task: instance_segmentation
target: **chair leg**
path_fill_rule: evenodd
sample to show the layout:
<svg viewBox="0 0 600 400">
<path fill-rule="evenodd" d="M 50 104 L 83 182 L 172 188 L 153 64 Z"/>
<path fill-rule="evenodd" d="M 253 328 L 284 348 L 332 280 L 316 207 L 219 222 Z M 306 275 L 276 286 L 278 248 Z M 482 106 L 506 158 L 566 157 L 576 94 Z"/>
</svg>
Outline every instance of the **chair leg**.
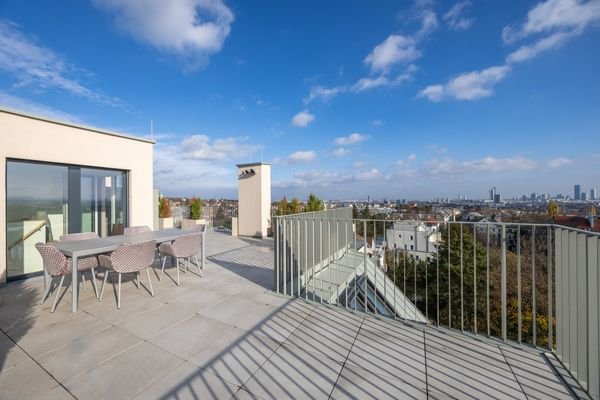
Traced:
<svg viewBox="0 0 600 400">
<path fill-rule="evenodd" d="M 140 288 L 140 275 L 138 270 L 136 273 L 136 278 L 135 280 L 136 286 L 139 290 Z"/>
<path fill-rule="evenodd" d="M 84 272 L 81 272 L 80 275 L 82 280 L 83 290 L 85 292 L 87 291 L 85 281 L 85 277 Z"/>
<path fill-rule="evenodd" d="M 122 275 L 119 271 L 118 276 L 118 285 L 117 304 L 117 308 L 120 309 L 121 303 L 121 279 Z"/>
<path fill-rule="evenodd" d="M 162 260 L 162 265 L 161 272 L 159 277 L 159 281 L 161 281 L 163 275 L 166 262 L 167 258 L 167 256 L 165 256 Z"/>
<path fill-rule="evenodd" d="M 177 277 L 177 286 L 181 285 L 180 284 L 180 273 L 179 268 L 180 270 L 179 263 L 179 259 L 176 259 L 176 263 Z"/>
<path fill-rule="evenodd" d="M 154 293 L 152 284 L 150 275 L 149 268 L 146 269 L 149 285 L 151 293 L 151 296 L 154 297 Z"/>
<path fill-rule="evenodd" d="M 44 293 L 40 303 L 41 306 L 43 304 L 45 300 L 48 296 L 51 290 L 53 281 L 53 277 L 50 277 L 50 279 L 46 284 L 45 293 Z"/>
<path fill-rule="evenodd" d="M 106 270 L 101 289 L 99 299 L 98 297 L 98 301 L 101 301 L 103 296 L 104 290 L 107 280 L 109 274 L 109 270 Z"/>
<path fill-rule="evenodd" d="M 96 295 L 97 299 L 99 298 L 99 295 L 96 282 L 96 278 L 95 269 L 93 268 L 91 268 L 92 279 L 91 280 L 95 295 Z"/>
<path fill-rule="evenodd" d="M 56 295 L 51 311 L 52 314 L 55 310 L 57 303 L 58 299 L 60 296 L 61 291 L 65 276 L 63 275 L 61 278 Z"/>
</svg>

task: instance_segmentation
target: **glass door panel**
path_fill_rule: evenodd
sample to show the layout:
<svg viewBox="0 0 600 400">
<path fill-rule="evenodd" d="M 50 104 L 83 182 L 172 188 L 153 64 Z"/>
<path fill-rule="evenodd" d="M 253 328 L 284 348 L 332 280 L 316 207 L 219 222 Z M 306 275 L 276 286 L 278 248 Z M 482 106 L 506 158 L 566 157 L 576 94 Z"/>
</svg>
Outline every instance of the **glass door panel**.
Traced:
<svg viewBox="0 0 600 400">
<path fill-rule="evenodd" d="M 7 229 L 7 273 L 9 278 L 21 275 L 42 271 L 43 267 L 41 257 L 33 245 L 38 242 L 58 241 L 60 236 L 67 233 L 68 212 L 68 167 L 62 166 L 14 161 L 8 161 L 6 171 L 7 182 L 6 201 Z"/>
</svg>

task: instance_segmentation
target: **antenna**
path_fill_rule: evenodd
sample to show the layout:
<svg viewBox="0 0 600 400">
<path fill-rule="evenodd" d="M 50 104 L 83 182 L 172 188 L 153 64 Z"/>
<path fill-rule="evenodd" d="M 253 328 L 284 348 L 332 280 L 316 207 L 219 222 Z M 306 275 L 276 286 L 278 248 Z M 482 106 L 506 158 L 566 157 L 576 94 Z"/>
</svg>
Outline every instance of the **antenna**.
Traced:
<svg viewBox="0 0 600 400">
<path fill-rule="evenodd" d="M 153 120 L 150 120 L 150 125 L 151 135 L 151 139 L 154 140 L 153 127 Z"/>
</svg>

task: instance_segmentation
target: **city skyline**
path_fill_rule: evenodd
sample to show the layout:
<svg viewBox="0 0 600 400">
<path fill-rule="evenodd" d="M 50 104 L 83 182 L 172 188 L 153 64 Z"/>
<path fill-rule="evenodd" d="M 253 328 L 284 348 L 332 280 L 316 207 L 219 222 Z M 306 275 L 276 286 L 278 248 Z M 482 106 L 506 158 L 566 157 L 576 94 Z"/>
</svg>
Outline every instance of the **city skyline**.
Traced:
<svg viewBox="0 0 600 400">
<path fill-rule="evenodd" d="M 155 138 L 154 184 L 166 195 L 236 198 L 237 190 L 236 163 L 262 160 L 273 163 L 273 198 L 307 197 L 310 191 L 325 199 L 405 198 L 426 200 L 437 197 L 487 198 L 486 192 L 495 185 L 504 200 L 533 192 L 572 195 L 575 182 L 586 191 L 599 186 L 600 151 L 585 145 L 599 135 L 600 119 L 595 107 L 600 101 L 600 54 L 595 50 L 600 39 L 600 0 L 557 0 L 514 2 L 510 5 L 463 0 L 453 1 L 417 0 L 400 4 L 388 1 L 366 6 L 359 1 L 295 4 L 229 1 L 150 1 L 152 8 L 123 0 L 100 0 L 30 4 L 11 0 L 0 2 L 0 106 L 139 136 Z"/>
</svg>

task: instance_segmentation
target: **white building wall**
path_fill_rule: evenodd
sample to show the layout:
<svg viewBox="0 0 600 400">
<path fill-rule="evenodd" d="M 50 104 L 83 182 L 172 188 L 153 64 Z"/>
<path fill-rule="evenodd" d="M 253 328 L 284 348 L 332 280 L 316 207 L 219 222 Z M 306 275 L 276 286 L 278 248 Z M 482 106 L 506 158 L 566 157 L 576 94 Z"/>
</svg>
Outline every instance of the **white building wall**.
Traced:
<svg viewBox="0 0 600 400">
<path fill-rule="evenodd" d="M 153 142 L 146 140 L 129 137 L 92 128 L 73 125 L 2 109 L 0 109 L 0 283 L 6 281 L 6 169 L 7 159 L 32 160 L 51 163 L 67 164 L 125 170 L 129 171 L 128 178 L 128 225 L 153 225 Z"/>
<path fill-rule="evenodd" d="M 271 224 L 271 165 L 263 163 L 251 163 L 237 165 L 238 181 L 238 234 L 242 236 L 267 237 Z"/>
</svg>

